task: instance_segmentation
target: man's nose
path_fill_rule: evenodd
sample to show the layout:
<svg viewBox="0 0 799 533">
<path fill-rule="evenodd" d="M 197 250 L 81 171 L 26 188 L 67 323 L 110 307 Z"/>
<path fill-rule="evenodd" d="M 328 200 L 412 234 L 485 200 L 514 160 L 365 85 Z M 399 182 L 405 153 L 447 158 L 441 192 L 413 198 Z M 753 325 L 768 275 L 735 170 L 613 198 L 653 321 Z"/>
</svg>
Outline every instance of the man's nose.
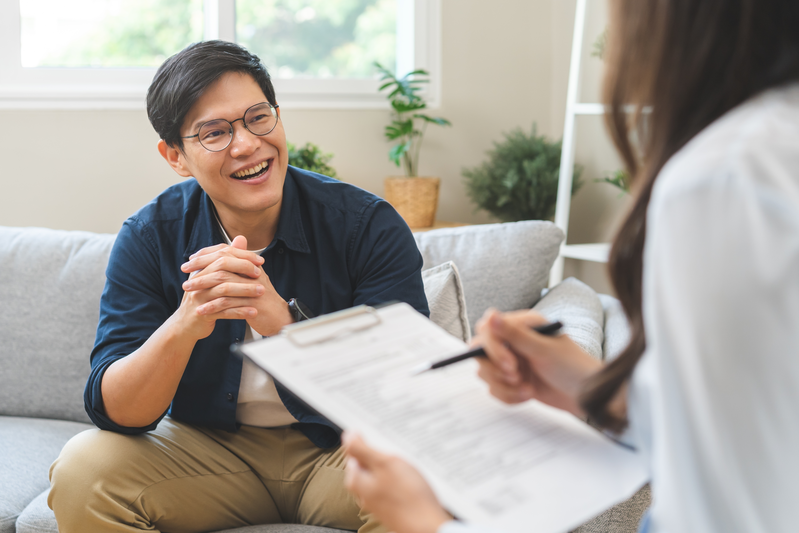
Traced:
<svg viewBox="0 0 799 533">
<path fill-rule="evenodd" d="M 235 123 L 243 119 L 238 119 L 231 124 L 233 131 L 230 148 L 231 157 L 239 157 L 249 155 L 257 148 L 257 137 L 253 134 L 244 126 L 243 121 L 239 124 Z"/>
</svg>

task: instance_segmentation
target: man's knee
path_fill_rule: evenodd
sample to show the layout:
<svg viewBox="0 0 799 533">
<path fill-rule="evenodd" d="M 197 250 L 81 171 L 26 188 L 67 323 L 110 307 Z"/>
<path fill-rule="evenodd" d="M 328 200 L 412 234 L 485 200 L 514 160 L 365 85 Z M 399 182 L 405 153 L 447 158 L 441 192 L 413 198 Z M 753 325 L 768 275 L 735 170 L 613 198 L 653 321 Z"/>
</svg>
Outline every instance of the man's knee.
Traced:
<svg viewBox="0 0 799 533">
<path fill-rule="evenodd" d="M 86 525 L 98 520 L 104 520 L 120 513 L 125 514 L 116 518 L 130 522 L 132 518 L 127 508 L 126 495 L 117 490 L 126 485 L 126 475 L 136 461 L 135 446 L 131 446 L 133 437 L 96 429 L 91 429 L 78 434 L 67 443 L 50 469 L 51 490 L 48 499 L 48 504 L 55 513 L 61 531 L 92 530 Z"/>
<path fill-rule="evenodd" d="M 124 464 L 132 459 L 126 445 L 127 436 L 97 429 L 91 429 L 78 434 L 69 440 L 50 469 L 50 479 L 53 489 L 62 486 L 77 487 L 87 485 L 93 485 L 97 479 L 116 475 L 116 470 L 125 469 Z"/>
<path fill-rule="evenodd" d="M 317 464 L 304 489 L 299 505 L 297 516 L 299 523 L 324 526 L 340 529 L 356 530 L 362 533 L 385 533 L 385 528 L 370 515 L 361 510 L 354 496 L 346 489 L 344 480 L 345 474 L 346 457 L 342 450 L 338 448 Z"/>
</svg>

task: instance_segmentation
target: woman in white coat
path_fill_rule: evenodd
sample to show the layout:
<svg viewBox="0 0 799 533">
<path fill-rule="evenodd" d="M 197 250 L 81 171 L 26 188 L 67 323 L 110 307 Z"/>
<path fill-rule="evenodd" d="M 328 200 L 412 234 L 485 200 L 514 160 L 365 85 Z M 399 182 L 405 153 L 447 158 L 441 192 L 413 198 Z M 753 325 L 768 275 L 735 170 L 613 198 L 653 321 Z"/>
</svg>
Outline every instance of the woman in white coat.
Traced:
<svg viewBox="0 0 799 533">
<path fill-rule="evenodd" d="M 590 419 L 641 451 L 650 464 L 653 504 L 640 529 L 649 533 L 725 532 L 793 532 L 799 530 L 795 509 L 799 499 L 799 134 L 799 2 L 792 0 L 612 0 L 604 94 L 609 132 L 634 179 L 634 205 L 615 239 L 609 265 L 611 278 L 633 329 L 629 347 L 607 366 L 594 361 L 566 337 L 548 339 L 528 330 L 543 318 L 529 313 L 488 313 L 477 328 L 476 340 L 490 355 L 479 371 L 495 396 L 510 403 L 536 399 Z M 378 453 L 356 437 L 348 436 L 349 486 L 367 507 L 394 533 L 452 533 L 479 528 L 451 520 L 417 472 L 401 460 Z"/>
</svg>

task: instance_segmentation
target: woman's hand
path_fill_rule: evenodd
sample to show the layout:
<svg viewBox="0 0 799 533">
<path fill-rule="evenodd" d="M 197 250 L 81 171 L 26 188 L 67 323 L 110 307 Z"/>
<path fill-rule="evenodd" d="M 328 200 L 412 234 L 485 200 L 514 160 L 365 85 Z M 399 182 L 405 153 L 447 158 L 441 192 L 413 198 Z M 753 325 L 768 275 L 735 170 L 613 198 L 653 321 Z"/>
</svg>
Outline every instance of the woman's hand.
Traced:
<svg viewBox="0 0 799 533">
<path fill-rule="evenodd" d="M 217 319 L 244 319 L 259 333 L 264 336 L 274 335 L 284 326 L 293 322 L 287 303 L 276 291 L 262 268 L 263 258 L 253 252 L 247 251 L 246 237 L 237 236 L 230 245 L 218 245 L 204 249 L 191 256 L 190 260 L 181 267 L 184 272 L 196 272 L 182 285 L 185 292 L 181 308 L 185 305 L 194 321 L 206 326 L 202 332 L 209 336 Z"/>
<path fill-rule="evenodd" d="M 359 436 L 344 433 L 343 437 L 344 449 L 349 458 L 346 469 L 346 486 L 360 501 L 362 507 L 373 515 L 390 531 L 397 533 L 436 533 L 440 526 L 453 518 L 441 506 L 429 486 L 416 469 L 401 459 L 381 453 L 367 446 Z"/>
<path fill-rule="evenodd" d="M 530 328 L 548 322 L 542 315 L 528 311 L 518 311 L 504 314 L 490 308 L 478 323 L 472 344 L 482 346 L 487 354 L 487 358 L 480 358 L 479 376 L 488 384 L 492 395 L 507 403 L 517 403 L 532 399 L 536 399 L 579 416 L 585 416 L 579 404 L 579 396 L 585 380 L 602 367 L 602 363 L 586 353 L 566 335 L 552 337 L 539 334 Z"/>
</svg>

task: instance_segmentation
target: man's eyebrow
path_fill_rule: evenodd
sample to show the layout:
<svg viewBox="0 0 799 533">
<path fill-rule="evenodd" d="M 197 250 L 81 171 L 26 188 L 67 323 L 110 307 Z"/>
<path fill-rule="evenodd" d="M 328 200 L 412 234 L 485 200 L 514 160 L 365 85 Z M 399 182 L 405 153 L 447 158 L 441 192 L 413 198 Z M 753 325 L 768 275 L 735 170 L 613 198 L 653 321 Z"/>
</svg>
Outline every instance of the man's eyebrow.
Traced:
<svg viewBox="0 0 799 533">
<path fill-rule="evenodd" d="M 203 123 L 208 122 L 208 120 L 203 119 L 199 119 L 193 123 L 190 128 L 190 131 L 194 131 L 200 127 Z"/>
</svg>

